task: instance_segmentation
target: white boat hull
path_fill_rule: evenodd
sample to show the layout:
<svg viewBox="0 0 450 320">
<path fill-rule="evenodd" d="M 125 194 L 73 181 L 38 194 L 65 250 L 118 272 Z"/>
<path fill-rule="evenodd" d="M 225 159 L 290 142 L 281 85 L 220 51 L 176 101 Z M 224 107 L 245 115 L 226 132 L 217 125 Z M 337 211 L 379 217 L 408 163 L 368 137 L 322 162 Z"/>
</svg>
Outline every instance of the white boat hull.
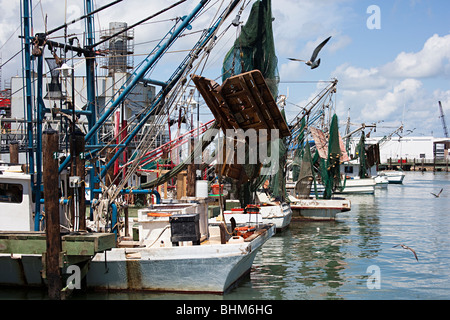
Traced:
<svg viewBox="0 0 450 320">
<path fill-rule="evenodd" d="M 384 175 L 378 175 L 374 177 L 376 183 L 376 187 L 379 188 L 387 188 L 389 182 L 388 178 Z"/>
<path fill-rule="evenodd" d="M 194 292 L 223 293 L 242 277 L 249 272 L 256 254 L 261 245 L 275 232 L 273 227 L 262 237 L 249 243 L 245 242 L 225 245 L 210 245 L 165 248 L 141 249 L 114 249 L 110 252 L 96 255 L 92 261 L 87 277 L 87 287 L 106 290 L 143 290 L 173 292 Z M 127 259 L 127 253 L 132 256 L 137 258 Z"/>
<path fill-rule="evenodd" d="M 386 176 L 389 183 L 392 184 L 402 184 L 405 176 L 405 173 L 401 171 L 383 171 L 382 174 Z"/>
<path fill-rule="evenodd" d="M 259 224 L 273 224 L 275 227 L 277 232 L 280 232 L 286 229 L 289 225 L 291 221 L 292 217 L 292 211 L 290 205 L 286 203 L 282 203 L 281 205 L 261 205 L 259 214 L 254 213 L 248 214 L 241 213 L 229 210 L 224 211 L 225 223 L 230 224 L 231 222 L 231 218 L 234 218 L 236 224 L 248 224 L 252 225 Z M 220 215 L 218 217 L 209 219 L 209 223 L 214 225 L 220 223 L 222 219 Z"/>
<path fill-rule="evenodd" d="M 289 225 L 291 221 L 292 217 L 292 211 L 290 205 L 284 202 L 280 205 L 275 206 L 269 205 L 261 205 L 260 210 L 263 219 L 263 223 L 273 223 L 276 227 L 277 231 L 282 231 L 286 229 Z"/>
<path fill-rule="evenodd" d="M 363 179 L 347 179 L 345 182 L 345 186 L 343 190 L 338 189 L 334 192 L 337 194 L 374 194 L 375 190 L 376 183 L 374 178 L 367 178 Z"/>
<path fill-rule="evenodd" d="M 239 237 L 229 239 L 227 243 L 221 244 L 220 228 L 216 226 L 208 226 L 207 220 L 199 222 L 199 234 L 203 239 L 201 244 L 194 244 L 194 240 L 173 242 L 171 224 L 168 216 L 176 214 L 178 218 L 184 215 L 200 214 L 200 220 L 207 215 L 206 202 L 163 205 L 155 205 L 149 208 L 139 210 L 137 222 L 132 229 L 138 231 L 139 240 L 119 241 L 119 247 L 95 254 L 89 263 L 86 278 L 86 287 L 99 290 L 141 290 L 179 292 L 205 292 L 222 294 L 243 276 L 249 272 L 258 249 L 275 233 L 275 225 L 262 225 L 247 238 Z M 31 286 L 46 286 L 43 276 L 42 254 L 14 255 L 3 253 L 0 257 L 0 285 Z"/>
<path fill-rule="evenodd" d="M 298 200 L 291 203 L 291 208 L 293 213 L 292 221 L 301 220 L 324 221 L 335 220 L 338 213 L 352 210 L 350 200 L 346 199 L 332 199 L 328 200 L 324 199 L 296 199 Z"/>
<path fill-rule="evenodd" d="M 105 253 L 96 254 L 89 264 L 89 270 L 86 276 L 86 283 L 88 288 L 96 290 L 142 290 L 172 292 L 202 292 L 222 294 L 241 278 L 249 272 L 258 249 L 275 233 L 275 226 L 269 226 L 265 232 L 249 242 L 244 242 L 241 238 L 234 244 L 231 240 L 226 245 L 216 244 L 208 244 L 173 247 L 138 248 L 115 248 Z M 0 285 L 29 286 L 44 286 L 45 282 L 41 276 L 42 267 L 42 255 L 20 255 L 0 254 Z"/>
</svg>

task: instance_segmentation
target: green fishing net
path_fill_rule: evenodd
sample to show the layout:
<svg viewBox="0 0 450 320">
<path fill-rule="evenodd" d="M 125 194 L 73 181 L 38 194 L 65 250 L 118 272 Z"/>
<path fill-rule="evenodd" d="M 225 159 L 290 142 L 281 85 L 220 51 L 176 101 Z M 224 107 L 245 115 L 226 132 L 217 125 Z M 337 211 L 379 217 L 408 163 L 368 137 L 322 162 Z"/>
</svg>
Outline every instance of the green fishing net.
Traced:
<svg viewBox="0 0 450 320">
<path fill-rule="evenodd" d="M 260 70 L 265 79 L 270 90 L 275 98 L 278 94 L 278 88 L 279 78 L 277 66 L 278 60 L 276 55 L 273 35 L 272 24 L 273 20 L 271 6 L 271 0 L 258 0 L 253 5 L 248 20 L 242 28 L 239 36 L 235 41 L 233 46 L 228 52 L 224 59 L 222 71 L 222 82 L 231 76 L 256 69 Z"/>
<path fill-rule="evenodd" d="M 328 155 L 327 159 L 320 159 L 320 171 L 323 184 L 325 188 L 323 196 L 324 199 L 331 199 L 334 189 L 339 186 L 341 181 L 340 172 L 340 156 L 341 152 L 339 142 L 338 119 L 335 113 L 332 118 L 330 126 L 328 144 Z"/>
<path fill-rule="evenodd" d="M 278 88 L 279 78 L 277 66 L 278 60 L 275 53 L 275 49 L 272 26 L 273 16 L 272 18 L 271 0 L 258 0 L 253 5 L 249 17 L 245 25 L 241 28 L 239 37 L 235 40 L 234 44 L 225 56 L 222 69 L 222 82 L 231 76 L 257 69 L 261 72 L 274 98 L 278 96 Z M 252 195 L 268 177 L 263 175 L 257 174 L 256 170 L 260 168 L 261 164 L 244 164 L 245 172 L 252 175 L 251 180 L 238 186 L 239 193 L 239 197 L 242 207 L 253 202 Z M 272 177 L 272 181 L 276 179 L 277 189 L 279 185 L 283 186 L 285 191 L 285 182 L 281 183 L 281 177 Z M 276 194 L 286 194 L 283 190 L 280 191 L 276 190 Z M 279 144 L 283 146 L 285 154 L 286 147 L 281 143 Z M 269 143 L 268 150 L 271 149 Z"/>
</svg>

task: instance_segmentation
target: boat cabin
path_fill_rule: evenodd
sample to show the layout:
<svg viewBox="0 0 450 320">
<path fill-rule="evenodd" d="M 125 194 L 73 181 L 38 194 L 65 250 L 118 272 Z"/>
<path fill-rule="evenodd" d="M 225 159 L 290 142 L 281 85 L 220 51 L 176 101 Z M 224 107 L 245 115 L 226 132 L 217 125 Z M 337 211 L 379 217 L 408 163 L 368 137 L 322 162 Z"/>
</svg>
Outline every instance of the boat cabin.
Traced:
<svg viewBox="0 0 450 320">
<path fill-rule="evenodd" d="M 0 170 L 0 229 L 4 231 L 30 231 L 34 229 L 33 208 L 34 208 L 31 189 L 31 176 L 22 172 L 13 172 Z"/>
</svg>

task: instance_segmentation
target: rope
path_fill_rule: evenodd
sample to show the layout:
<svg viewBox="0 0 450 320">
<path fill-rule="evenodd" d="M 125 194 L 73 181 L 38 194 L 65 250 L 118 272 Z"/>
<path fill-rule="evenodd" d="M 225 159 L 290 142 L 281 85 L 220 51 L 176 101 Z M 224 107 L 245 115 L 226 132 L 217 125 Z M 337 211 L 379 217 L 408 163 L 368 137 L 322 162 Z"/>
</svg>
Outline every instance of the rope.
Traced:
<svg viewBox="0 0 450 320">
<path fill-rule="evenodd" d="M 151 181 L 140 185 L 141 189 L 148 189 L 157 186 L 166 182 L 173 178 L 181 172 L 187 168 L 188 164 L 192 163 L 195 154 L 199 154 L 199 152 L 208 146 L 212 142 L 211 139 L 216 130 L 219 126 L 218 122 L 214 122 L 214 123 L 205 133 L 202 137 L 201 141 L 186 159 L 181 163 L 170 171 L 166 173 L 160 177 L 155 179 Z"/>
</svg>

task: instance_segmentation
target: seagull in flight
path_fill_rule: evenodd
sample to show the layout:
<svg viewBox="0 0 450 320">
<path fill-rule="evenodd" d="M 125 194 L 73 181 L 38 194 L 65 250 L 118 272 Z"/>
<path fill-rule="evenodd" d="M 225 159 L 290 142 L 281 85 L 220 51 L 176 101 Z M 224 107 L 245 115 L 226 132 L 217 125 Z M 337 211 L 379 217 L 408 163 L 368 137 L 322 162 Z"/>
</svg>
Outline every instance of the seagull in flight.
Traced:
<svg viewBox="0 0 450 320">
<path fill-rule="evenodd" d="M 400 246 L 404 249 L 406 249 L 412 251 L 417 261 L 419 261 L 416 253 L 413 249 L 403 244 L 399 244 L 392 247 L 396 247 Z"/>
<path fill-rule="evenodd" d="M 431 192 L 429 192 L 437 198 L 438 198 L 443 191 L 443 188 L 440 189 L 442 190 L 438 191 L 440 192 L 436 194 Z"/>
<path fill-rule="evenodd" d="M 317 46 L 314 51 L 310 59 L 311 60 L 305 61 L 307 60 L 302 60 L 294 58 L 287 58 L 290 60 L 295 61 L 299 61 L 306 62 L 304 63 L 312 68 L 310 69 L 314 69 L 317 68 L 320 64 L 320 58 L 316 61 L 317 56 L 320 51 L 329 40 L 332 37 L 330 36 Z"/>
</svg>

